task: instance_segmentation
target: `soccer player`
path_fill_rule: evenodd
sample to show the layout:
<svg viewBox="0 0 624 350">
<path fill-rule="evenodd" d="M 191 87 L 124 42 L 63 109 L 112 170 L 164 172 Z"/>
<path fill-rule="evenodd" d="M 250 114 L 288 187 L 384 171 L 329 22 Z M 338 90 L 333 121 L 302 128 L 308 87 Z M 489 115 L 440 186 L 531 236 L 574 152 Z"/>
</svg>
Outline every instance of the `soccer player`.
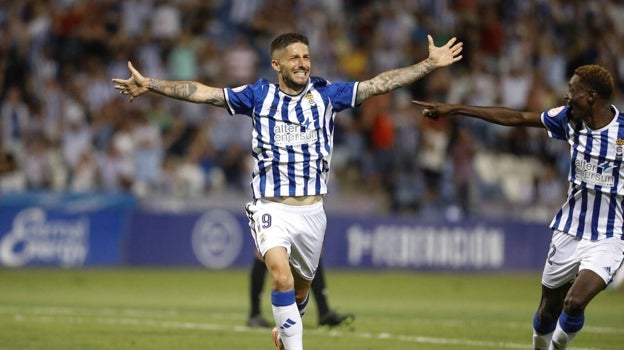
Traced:
<svg viewBox="0 0 624 350">
<path fill-rule="evenodd" d="M 533 320 L 533 345 L 536 350 L 562 350 L 567 348 L 572 340 L 584 325 L 584 310 L 593 298 L 605 289 L 622 263 L 624 251 L 624 214 L 622 204 L 624 200 L 624 116 L 611 102 L 614 86 L 613 78 L 607 70 L 597 65 L 587 65 L 576 68 L 569 82 L 568 91 L 564 97 L 566 104 L 540 113 L 518 111 L 503 107 L 481 107 L 412 101 L 423 108 L 423 116 L 435 119 L 442 116 L 462 115 L 505 126 L 544 127 L 550 138 L 567 141 L 570 147 L 570 159 L 569 186 L 567 198 L 549 225 L 553 232 L 550 248 L 543 271 L 541 299 Z"/>
<path fill-rule="evenodd" d="M 417 64 L 384 72 L 367 81 L 332 83 L 322 78 L 311 76 L 311 57 L 306 36 L 296 33 L 286 33 L 275 37 L 270 46 L 271 65 L 277 76 L 277 84 L 262 78 L 254 83 L 233 88 L 218 88 L 191 81 L 170 81 L 144 77 L 128 62 L 131 75 L 129 79 L 113 79 L 114 87 L 131 100 L 147 92 L 152 92 L 176 99 L 197 103 L 204 103 L 225 108 L 232 115 L 248 115 L 252 121 L 251 150 L 255 162 L 251 183 L 253 198 L 246 206 L 250 228 L 258 250 L 267 265 L 271 281 L 271 297 L 273 316 L 276 326 L 273 330 L 273 340 L 278 349 L 303 350 L 303 329 L 301 315 L 305 310 L 308 301 L 310 285 L 318 265 L 326 227 L 326 216 L 323 205 L 323 197 L 326 193 L 333 143 L 334 120 L 336 112 L 357 106 L 371 97 L 389 92 L 412 83 L 437 68 L 447 66 L 461 59 L 462 43 L 453 38 L 441 47 L 435 46 L 432 36 L 428 36 L 429 56 Z"/>
<path fill-rule="evenodd" d="M 352 322 L 355 317 L 352 313 L 342 314 L 330 309 L 327 297 L 326 283 L 324 273 L 324 267 L 320 258 L 314 278 L 311 284 L 312 293 L 316 301 L 318 314 L 318 325 L 332 327 Z M 267 270 L 265 263 L 260 257 L 256 255 L 251 269 L 250 278 L 250 314 L 246 324 L 249 327 L 272 327 L 268 321 L 261 315 L 261 304 L 260 297 L 264 286 L 264 282 Z"/>
</svg>

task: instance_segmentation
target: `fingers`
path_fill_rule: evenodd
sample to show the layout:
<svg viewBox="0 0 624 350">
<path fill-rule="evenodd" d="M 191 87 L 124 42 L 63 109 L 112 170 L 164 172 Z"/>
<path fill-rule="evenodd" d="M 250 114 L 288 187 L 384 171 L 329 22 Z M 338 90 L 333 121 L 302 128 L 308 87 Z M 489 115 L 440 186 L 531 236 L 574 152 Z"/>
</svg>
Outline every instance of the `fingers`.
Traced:
<svg viewBox="0 0 624 350">
<path fill-rule="evenodd" d="M 445 47 L 451 47 L 457 40 L 457 38 L 456 37 L 452 37 L 445 45 Z"/>
<path fill-rule="evenodd" d="M 416 105 L 427 108 L 432 108 L 435 106 L 431 103 L 416 100 L 412 100 L 411 102 Z"/>
<path fill-rule="evenodd" d="M 410 101 L 414 104 L 424 108 L 422 112 L 423 116 L 426 118 L 434 120 L 440 119 L 435 104 L 416 100 L 415 100 Z"/>
</svg>

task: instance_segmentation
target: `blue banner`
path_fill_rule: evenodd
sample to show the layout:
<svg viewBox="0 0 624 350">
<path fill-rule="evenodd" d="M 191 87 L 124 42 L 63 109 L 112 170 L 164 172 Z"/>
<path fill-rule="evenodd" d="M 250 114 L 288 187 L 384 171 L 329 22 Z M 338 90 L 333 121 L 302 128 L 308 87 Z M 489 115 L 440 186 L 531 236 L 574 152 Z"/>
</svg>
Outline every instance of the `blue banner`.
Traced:
<svg viewBox="0 0 624 350">
<path fill-rule="evenodd" d="M 340 268 L 393 269 L 494 271 L 499 270 L 532 270 L 541 269 L 547 252 L 551 233 L 546 224 L 515 222 L 464 222 L 456 223 L 436 222 L 428 223 L 414 219 L 383 216 L 366 217 L 336 215 L 328 217 L 328 226 L 324 244 L 323 259 L 326 266 Z M 127 253 L 128 263 L 132 265 L 201 266 L 217 269 L 250 266 L 255 248 L 249 231 L 247 218 L 240 212 L 216 209 L 200 213 L 188 213 L 180 214 L 138 211 L 133 217 Z"/>
<path fill-rule="evenodd" d="M 549 245 L 551 232 L 546 224 L 521 222 L 494 222 L 496 221 L 451 223 L 445 222 L 425 222 L 415 219 L 391 217 L 356 217 L 334 216 L 329 219 L 323 256 L 326 266 L 384 269 L 457 270 L 535 270 L 543 267 Z"/>
<path fill-rule="evenodd" d="M 135 199 L 130 195 L 88 194 L 27 193 L 25 194 L 3 194 L 0 198 L 0 266 L 14 267 L 27 266 L 41 266 L 79 267 L 93 265 L 116 265 L 122 263 L 122 251 L 123 241 L 128 233 L 130 214 L 135 206 Z"/>
<path fill-rule="evenodd" d="M 249 266 L 254 258 L 255 247 L 249 231 L 247 218 L 241 210 L 214 209 L 198 212 L 164 212 L 137 208 L 134 197 L 114 194 L 66 195 L 46 193 L 31 193 L 20 195 L 0 195 L 0 265 L 13 267 L 37 265 L 76 267 L 100 265 L 183 266 L 200 266 L 212 269 Z M 489 271 L 516 270 L 541 270 L 548 250 L 551 232 L 545 223 L 481 221 L 477 222 L 429 222 L 407 217 L 330 215 L 323 250 L 324 265 L 336 268 Z"/>
<path fill-rule="evenodd" d="M 215 269 L 219 269 L 236 266 L 249 266 L 254 258 L 255 246 L 250 234 L 246 216 L 239 212 L 220 209 L 214 209 L 203 212 L 187 213 L 174 213 L 139 211 L 133 216 L 131 230 L 127 248 L 127 262 L 132 265 L 189 266 L 195 265 Z"/>
</svg>

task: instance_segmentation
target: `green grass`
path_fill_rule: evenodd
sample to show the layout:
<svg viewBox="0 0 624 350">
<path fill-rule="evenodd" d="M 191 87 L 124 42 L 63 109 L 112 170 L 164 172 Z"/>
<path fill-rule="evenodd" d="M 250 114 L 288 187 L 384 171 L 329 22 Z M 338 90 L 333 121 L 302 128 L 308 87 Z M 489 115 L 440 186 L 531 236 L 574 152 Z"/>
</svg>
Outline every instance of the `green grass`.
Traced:
<svg viewBox="0 0 624 350">
<path fill-rule="evenodd" d="M 71 270 L 50 269 L 2 269 L 0 273 L 0 350 L 77 350 L 114 349 L 118 350 L 201 349 L 237 350 L 252 349 L 273 349 L 269 331 L 244 328 L 248 310 L 248 272 L 241 270 L 213 271 L 194 269 L 96 269 Z M 340 310 L 357 314 L 352 326 L 334 329 L 316 328 L 316 306 L 312 300 L 305 318 L 305 348 L 326 350 L 409 349 L 457 350 L 463 349 L 530 349 L 531 320 L 539 298 L 539 274 L 483 274 L 471 275 L 410 272 L 361 272 L 327 271 L 331 306 Z M 587 309 L 585 328 L 576 338 L 571 349 L 624 350 L 624 291 L 609 291 L 598 296 Z M 267 288 L 262 300 L 264 315 L 271 319 Z"/>
</svg>

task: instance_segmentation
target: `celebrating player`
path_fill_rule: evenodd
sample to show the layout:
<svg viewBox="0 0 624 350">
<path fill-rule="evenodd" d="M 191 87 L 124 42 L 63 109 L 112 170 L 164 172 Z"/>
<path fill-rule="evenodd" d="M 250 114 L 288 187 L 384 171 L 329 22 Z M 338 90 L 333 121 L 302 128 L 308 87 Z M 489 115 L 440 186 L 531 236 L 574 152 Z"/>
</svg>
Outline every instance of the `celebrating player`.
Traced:
<svg viewBox="0 0 624 350">
<path fill-rule="evenodd" d="M 550 109 L 542 113 L 522 112 L 503 107 L 481 107 L 412 101 L 423 108 L 424 117 L 435 119 L 442 116 L 463 115 L 505 126 L 545 127 L 549 137 L 567 141 L 570 146 L 569 188 L 566 200 L 550 224 L 553 234 L 550 249 L 543 272 L 541 301 L 534 316 L 533 327 L 533 345 L 535 350 L 564 350 L 584 325 L 584 311 L 591 300 L 607 286 L 622 263 L 624 251 L 624 214 L 622 204 L 624 200 L 624 116 L 611 102 L 614 85 L 612 75 L 599 65 L 586 65 L 577 68 L 570 80 L 568 91 L 565 97 L 566 105 Z"/>
<path fill-rule="evenodd" d="M 385 72 L 367 81 L 332 83 L 322 78 L 311 76 L 311 57 L 306 36 L 296 33 L 287 33 L 278 36 L 270 43 L 271 65 L 277 76 L 277 85 L 261 78 L 254 83 L 234 88 L 218 88 L 191 81 L 168 81 L 144 77 L 128 62 L 132 77 L 125 79 L 113 79 L 114 87 L 131 100 L 149 91 L 177 99 L 223 107 L 232 115 L 241 114 L 250 116 L 253 125 L 251 149 L 255 162 L 251 183 L 253 198 L 246 206 L 249 223 L 258 251 L 266 263 L 271 279 L 271 298 L 274 320 L 273 339 L 278 349 L 303 350 L 303 329 L 301 315 L 305 310 L 308 301 L 310 285 L 318 265 L 326 227 L 326 216 L 323 206 L 323 197 L 327 192 L 327 182 L 332 151 L 335 113 L 358 105 L 370 97 L 389 92 L 412 83 L 437 68 L 447 66 L 461 59 L 462 43 L 453 38 L 441 47 L 435 46 L 432 37 L 428 35 L 429 57 L 414 65 Z"/>
</svg>

